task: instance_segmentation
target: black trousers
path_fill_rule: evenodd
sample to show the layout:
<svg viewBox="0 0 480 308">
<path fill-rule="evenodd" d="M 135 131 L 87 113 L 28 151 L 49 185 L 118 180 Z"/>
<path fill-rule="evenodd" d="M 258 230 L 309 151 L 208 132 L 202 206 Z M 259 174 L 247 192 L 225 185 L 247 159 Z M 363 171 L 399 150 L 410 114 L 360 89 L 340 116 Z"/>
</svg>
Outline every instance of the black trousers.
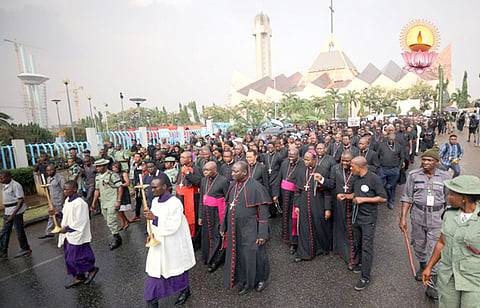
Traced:
<svg viewBox="0 0 480 308">
<path fill-rule="evenodd" d="M 24 228 L 23 213 L 21 214 L 17 214 L 11 222 L 8 221 L 9 215 L 4 215 L 4 224 L 0 232 L 0 254 L 7 254 L 11 232 L 14 226 L 16 233 L 20 248 L 23 250 L 29 250 L 30 248 L 26 235 Z"/>
<path fill-rule="evenodd" d="M 353 236 L 354 252 L 354 259 L 356 264 L 362 264 L 362 274 L 361 272 L 363 278 L 370 279 L 370 275 L 371 271 L 374 253 L 374 244 L 375 230 L 376 226 L 375 223 L 363 224 L 358 224 L 356 223 L 352 225 Z"/>
</svg>

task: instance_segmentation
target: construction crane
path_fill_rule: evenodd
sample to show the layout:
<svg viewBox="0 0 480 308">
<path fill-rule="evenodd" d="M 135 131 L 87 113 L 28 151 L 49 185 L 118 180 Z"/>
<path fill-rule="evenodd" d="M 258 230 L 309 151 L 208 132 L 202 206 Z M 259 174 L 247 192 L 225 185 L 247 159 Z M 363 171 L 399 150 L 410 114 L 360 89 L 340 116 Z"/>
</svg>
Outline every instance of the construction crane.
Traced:
<svg viewBox="0 0 480 308">
<path fill-rule="evenodd" d="M 68 88 L 71 93 L 73 93 L 73 99 L 75 107 L 76 117 L 76 121 L 79 122 L 81 117 L 80 109 L 80 105 L 78 91 L 82 90 L 83 92 L 84 88 L 83 86 L 77 86 L 75 82 L 73 85 L 74 86 Z M 56 95 L 61 94 L 66 95 L 66 91 L 61 91 L 56 93 L 58 94 Z"/>
</svg>

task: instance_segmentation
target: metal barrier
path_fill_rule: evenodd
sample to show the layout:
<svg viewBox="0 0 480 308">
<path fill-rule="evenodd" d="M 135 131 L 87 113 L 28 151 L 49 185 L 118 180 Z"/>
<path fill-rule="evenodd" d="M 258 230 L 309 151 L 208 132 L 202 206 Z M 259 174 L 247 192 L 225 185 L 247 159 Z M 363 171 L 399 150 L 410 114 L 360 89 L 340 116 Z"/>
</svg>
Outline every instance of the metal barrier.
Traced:
<svg viewBox="0 0 480 308">
<path fill-rule="evenodd" d="M 15 167 L 14 155 L 13 150 L 13 146 L 9 145 L 5 145 L 7 146 L 2 146 L 0 147 L 2 163 L 1 168 L 4 169 L 14 169 Z"/>
<path fill-rule="evenodd" d="M 40 155 L 42 151 L 48 154 L 52 157 L 56 155 L 68 156 L 68 149 L 72 147 L 77 147 L 80 153 L 85 149 L 90 149 L 88 141 L 82 141 L 80 142 L 72 142 L 52 143 L 30 144 L 26 145 L 27 151 L 30 155 L 32 165 L 36 165 L 36 158 L 41 156 Z"/>
<path fill-rule="evenodd" d="M 38 158 L 43 151 L 52 157 L 56 155 L 68 156 L 68 149 L 72 147 L 77 147 L 80 153 L 86 149 L 90 149 L 90 144 L 86 141 L 78 142 L 47 143 L 31 144 L 27 144 L 26 148 L 31 164 L 35 165 Z M 132 145 L 132 139 L 136 140 L 140 140 L 140 131 L 116 131 L 96 133 L 102 145 L 107 140 L 115 145 L 120 143 L 124 149 L 129 149 Z M 156 143 L 161 143 L 164 139 L 170 144 L 175 144 L 181 140 L 180 135 L 178 130 L 173 130 L 163 129 L 161 130 L 151 130 L 147 131 L 147 136 L 148 140 L 152 140 Z M 0 146 L 0 151 L 1 163 L 0 167 L 4 169 L 15 169 L 14 150 L 12 145 Z M 210 133 L 205 129 L 197 130 L 184 130 L 185 143 L 190 143 L 192 135 L 204 137 Z"/>
</svg>

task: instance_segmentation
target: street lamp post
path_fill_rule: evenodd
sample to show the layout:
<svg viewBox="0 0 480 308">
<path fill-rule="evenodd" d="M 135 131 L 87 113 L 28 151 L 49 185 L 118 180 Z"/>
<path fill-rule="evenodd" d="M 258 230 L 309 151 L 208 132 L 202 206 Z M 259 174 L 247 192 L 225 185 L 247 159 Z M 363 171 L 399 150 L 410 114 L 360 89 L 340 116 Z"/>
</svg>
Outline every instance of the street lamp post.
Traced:
<svg viewBox="0 0 480 308">
<path fill-rule="evenodd" d="M 278 109 L 279 101 L 274 101 L 275 107 L 275 119 L 278 119 Z"/>
<path fill-rule="evenodd" d="M 67 99 L 69 112 L 70 119 L 71 125 L 71 129 L 73 142 L 76 142 L 76 138 L 74 128 L 72 115 L 69 94 L 68 86 L 69 82 L 70 82 L 68 78 L 65 78 L 63 81 L 64 85 L 65 83 Z"/>
<path fill-rule="evenodd" d="M 106 103 L 104 104 L 105 108 L 105 115 L 106 125 L 106 129 L 107 133 L 109 131 L 108 120 L 108 116 L 107 112 L 108 108 L 108 104 Z"/>
<path fill-rule="evenodd" d="M 90 96 L 87 97 L 87 98 L 89 102 L 89 107 L 91 115 L 92 120 L 94 124 L 95 129 L 97 129 L 96 121 L 93 115 L 91 101 L 92 97 Z"/>
<path fill-rule="evenodd" d="M 124 111 L 123 99 L 124 97 L 122 92 L 120 92 L 121 105 L 122 117 L 122 127 L 124 130 L 125 126 Z"/>
<path fill-rule="evenodd" d="M 58 126 L 60 129 L 61 125 L 59 113 L 59 110 L 58 103 L 62 100 L 58 99 L 53 99 L 52 102 L 56 104 L 56 108 L 58 121 Z"/>
<path fill-rule="evenodd" d="M 140 127 L 141 123 L 141 119 L 140 104 L 146 101 L 146 99 L 144 98 L 137 97 L 135 98 L 130 98 L 129 100 L 133 102 L 137 105 L 138 117 L 138 122 L 137 126 Z"/>
</svg>

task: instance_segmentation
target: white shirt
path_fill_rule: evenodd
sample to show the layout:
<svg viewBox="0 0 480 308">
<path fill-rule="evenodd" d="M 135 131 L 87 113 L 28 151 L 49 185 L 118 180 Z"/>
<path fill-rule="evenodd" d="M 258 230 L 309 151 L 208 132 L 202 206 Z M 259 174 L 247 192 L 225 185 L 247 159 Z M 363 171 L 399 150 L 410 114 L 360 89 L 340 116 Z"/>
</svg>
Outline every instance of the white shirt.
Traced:
<svg viewBox="0 0 480 308">
<path fill-rule="evenodd" d="M 10 183 L 1 185 L 3 186 L 3 204 L 10 204 L 17 203 L 20 199 L 24 198 L 24 194 L 22 186 L 15 180 L 11 179 Z M 9 216 L 13 214 L 16 206 L 12 206 L 10 207 L 5 207 L 5 211 L 4 214 Z M 18 211 L 17 214 L 21 214 L 25 212 L 27 208 L 25 202 Z"/>
</svg>

